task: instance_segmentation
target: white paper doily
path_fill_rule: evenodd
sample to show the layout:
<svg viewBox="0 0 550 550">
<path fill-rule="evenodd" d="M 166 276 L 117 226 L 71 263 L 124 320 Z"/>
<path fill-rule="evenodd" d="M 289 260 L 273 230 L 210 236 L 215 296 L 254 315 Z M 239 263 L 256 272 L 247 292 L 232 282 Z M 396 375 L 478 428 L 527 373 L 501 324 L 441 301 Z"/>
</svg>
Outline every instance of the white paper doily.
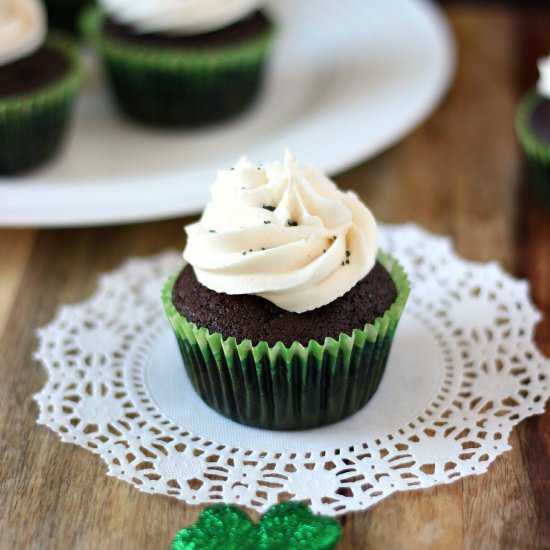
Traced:
<svg viewBox="0 0 550 550">
<path fill-rule="evenodd" d="M 38 421 L 58 433 L 63 441 L 78 444 L 100 455 L 108 465 L 108 474 L 129 482 L 142 491 L 175 496 L 190 503 L 236 503 L 262 512 L 281 499 L 309 500 L 314 511 L 330 516 L 366 508 L 395 491 L 427 487 L 485 472 L 494 459 L 509 448 L 508 439 L 512 428 L 527 416 L 542 413 L 549 393 L 550 362 L 538 352 L 531 337 L 540 316 L 530 301 L 528 285 L 505 274 L 498 265 L 469 263 L 455 256 L 449 239 L 430 235 L 414 225 L 381 227 L 382 247 L 399 258 L 409 274 L 413 291 L 399 328 L 382 385 L 373 400 L 352 418 L 328 427 L 302 432 L 270 432 L 244 427 L 222 417 L 205 406 L 191 388 L 160 301 L 160 287 L 181 263 L 180 253 L 172 252 L 149 258 L 131 260 L 112 273 L 101 276 L 96 294 L 84 303 L 62 307 L 52 322 L 39 330 L 37 358 L 48 370 L 48 382 L 35 397 L 40 409 Z"/>
</svg>

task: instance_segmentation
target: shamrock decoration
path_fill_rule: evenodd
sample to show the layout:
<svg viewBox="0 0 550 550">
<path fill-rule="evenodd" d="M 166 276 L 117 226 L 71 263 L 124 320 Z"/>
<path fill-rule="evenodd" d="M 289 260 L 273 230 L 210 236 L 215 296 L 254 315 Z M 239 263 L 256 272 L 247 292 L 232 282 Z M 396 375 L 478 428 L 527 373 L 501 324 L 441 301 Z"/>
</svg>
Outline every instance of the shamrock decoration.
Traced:
<svg viewBox="0 0 550 550">
<path fill-rule="evenodd" d="M 255 550 L 331 550 L 341 537 L 341 526 L 336 520 L 314 515 L 304 503 L 284 502 L 273 507 L 263 516 L 257 525 L 240 509 L 227 505 L 218 505 L 207 508 L 201 515 L 197 523 L 179 532 L 173 543 L 173 550 Z"/>
</svg>

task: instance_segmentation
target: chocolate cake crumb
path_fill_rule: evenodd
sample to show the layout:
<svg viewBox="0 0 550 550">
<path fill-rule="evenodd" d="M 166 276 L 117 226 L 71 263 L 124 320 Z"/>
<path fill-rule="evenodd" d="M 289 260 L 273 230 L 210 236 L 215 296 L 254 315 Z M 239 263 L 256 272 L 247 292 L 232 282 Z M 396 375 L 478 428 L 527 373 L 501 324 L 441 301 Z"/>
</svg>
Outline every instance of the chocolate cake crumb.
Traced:
<svg viewBox="0 0 550 550">
<path fill-rule="evenodd" d="M 173 48 L 204 48 L 230 45 L 253 38 L 262 34 L 272 25 L 266 15 L 259 10 L 249 16 L 233 24 L 221 29 L 195 35 L 184 35 L 180 36 L 157 33 L 139 33 L 127 25 L 120 24 L 109 17 L 105 17 L 103 29 L 108 36 L 123 41 L 146 46 Z"/>
<path fill-rule="evenodd" d="M 4 65 L 0 65 L 0 98 L 6 98 L 13 96 L 35 92 L 61 79 L 66 73 L 69 67 L 69 63 L 65 56 L 57 50 L 48 46 L 44 46 L 29 56 Z"/>
<path fill-rule="evenodd" d="M 354 329 L 361 328 L 383 314 L 396 301 L 397 293 L 395 285 L 389 274 L 381 264 L 377 263 L 370 273 L 343 296 L 323 307 L 300 314 L 289 312 L 260 297 L 251 295 L 229 295 L 212 291 L 199 283 L 191 266 L 186 266 L 177 279 L 173 291 L 173 301 L 176 308 L 183 316 L 200 327 L 205 327 L 211 332 L 219 332 L 226 338 L 233 336 L 238 340 L 249 339 L 255 344 L 261 341 L 267 341 L 271 346 L 280 341 L 289 346 L 297 340 L 306 346 L 311 339 L 323 342 L 328 337 L 338 338 L 341 333 L 351 334 Z"/>
</svg>

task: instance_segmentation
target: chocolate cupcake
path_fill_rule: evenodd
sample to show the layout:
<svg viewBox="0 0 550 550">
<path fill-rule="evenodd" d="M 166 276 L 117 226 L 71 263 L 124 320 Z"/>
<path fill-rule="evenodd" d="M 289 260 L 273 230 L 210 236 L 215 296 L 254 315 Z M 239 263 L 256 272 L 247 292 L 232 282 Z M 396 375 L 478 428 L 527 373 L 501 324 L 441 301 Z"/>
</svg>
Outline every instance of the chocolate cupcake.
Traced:
<svg viewBox="0 0 550 550">
<path fill-rule="evenodd" d="M 284 164 L 275 163 L 259 168 L 242 159 L 234 169 L 220 172 L 209 202 L 200 221 L 186 228 L 188 240 L 184 255 L 187 265 L 169 280 L 163 291 L 163 304 L 178 342 L 192 386 L 209 406 L 237 422 L 266 429 L 289 430 L 313 428 L 341 420 L 362 408 L 375 393 L 381 381 L 396 328 L 410 292 L 407 277 L 396 260 L 378 249 L 376 223 L 370 212 L 352 192 L 343 193 L 317 169 L 303 167 L 287 154 Z"/>
<path fill-rule="evenodd" d="M 89 11 L 83 20 L 84 31 L 100 52 L 120 111 L 132 119 L 149 125 L 175 127 L 189 127 L 213 123 L 235 116 L 249 107 L 258 94 L 274 33 L 274 24 L 267 14 L 259 10 L 262 0 L 147 0 L 137 3 L 133 0 L 100 0 L 101 8 Z"/>
<path fill-rule="evenodd" d="M 67 39 L 56 36 L 46 37 L 47 25 L 43 8 L 39 0 L 4 0 L 0 5 L 0 111 L 0 175 L 10 175 L 34 168 L 46 161 L 57 151 L 65 133 L 74 100 L 77 94 L 80 78 L 80 65 L 77 47 Z"/>
<path fill-rule="evenodd" d="M 543 207 L 550 211 L 550 56 L 539 61 L 539 68 L 540 78 L 536 89 L 530 92 L 522 99 L 517 113 L 516 122 L 517 133 L 528 162 L 532 184 Z"/>
</svg>

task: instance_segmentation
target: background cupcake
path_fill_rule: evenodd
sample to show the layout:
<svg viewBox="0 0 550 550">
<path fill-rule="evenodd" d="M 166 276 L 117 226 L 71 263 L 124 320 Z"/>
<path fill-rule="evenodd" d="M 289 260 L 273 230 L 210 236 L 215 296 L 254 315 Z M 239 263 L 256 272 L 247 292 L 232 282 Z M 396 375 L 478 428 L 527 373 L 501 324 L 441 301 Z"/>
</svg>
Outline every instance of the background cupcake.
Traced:
<svg viewBox="0 0 550 550">
<path fill-rule="evenodd" d="M 538 64 L 539 68 L 540 78 L 536 89 L 525 96 L 521 101 L 517 116 L 516 125 L 520 141 L 528 161 L 532 182 L 539 198 L 543 206 L 550 211 L 550 55 L 546 58 L 540 59 Z"/>
<path fill-rule="evenodd" d="M 76 46 L 66 39 L 53 36 L 47 38 L 47 25 L 44 11 L 40 0 L 3 0 L 0 4 L 0 175 L 12 174 L 35 167 L 50 158 L 58 148 L 65 131 L 78 87 L 80 74 L 78 52 Z"/>
<path fill-rule="evenodd" d="M 56 28 L 76 34 L 78 33 L 79 21 L 79 17 L 82 11 L 88 7 L 94 4 L 94 0 L 43 0 L 47 10 L 48 18 L 51 27 Z"/>
<path fill-rule="evenodd" d="M 219 412 L 241 423 L 272 429 L 304 429 L 335 422 L 357 411 L 372 397 L 381 381 L 392 340 L 409 292 L 406 276 L 395 260 L 377 249 L 377 229 L 373 216 L 353 193 L 344 193 L 315 168 L 303 168 L 287 154 L 284 164 L 274 163 L 259 169 L 243 159 L 234 170 L 221 171 L 212 191 L 212 197 L 200 221 L 187 228 L 188 242 L 183 256 L 189 264 L 164 287 L 164 306 L 177 338 L 191 382 L 205 402 Z"/>
<path fill-rule="evenodd" d="M 102 56 L 119 106 L 122 112 L 134 119 L 149 124 L 165 126 L 191 126 L 215 122 L 235 115 L 247 108 L 258 94 L 274 31 L 274 24 L 260 8 L 263 0 L 142 0 L 100 0 L 101 9 L 90 11 L 83 22 L 86 33 L 96 45 Z"/>
</svg>

